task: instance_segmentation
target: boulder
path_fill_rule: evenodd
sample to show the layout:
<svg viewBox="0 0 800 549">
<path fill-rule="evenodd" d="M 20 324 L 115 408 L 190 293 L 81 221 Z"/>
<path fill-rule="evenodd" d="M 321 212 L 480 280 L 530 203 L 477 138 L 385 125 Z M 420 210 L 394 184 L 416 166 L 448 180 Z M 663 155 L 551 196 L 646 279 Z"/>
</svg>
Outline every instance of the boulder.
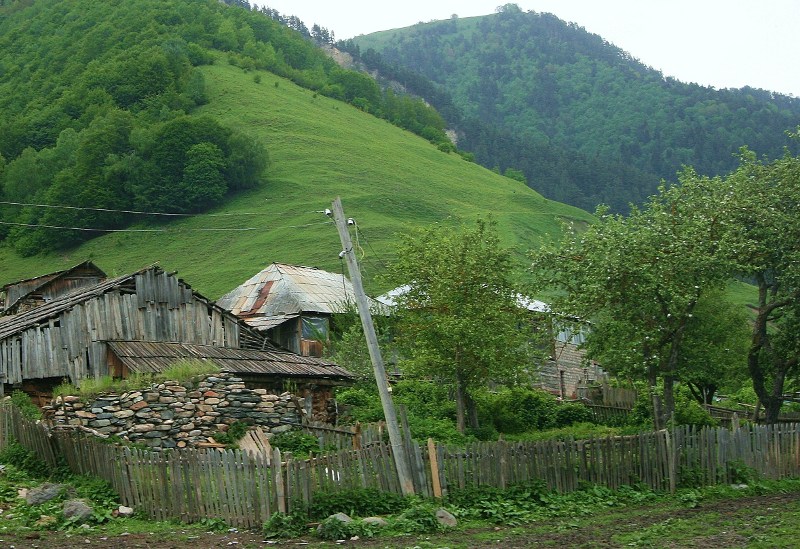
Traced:
<svg viewBox="0 0 800 549">
<path fill-rule="evenodd" d="M 32 506 L 41 504 L 51 500 L 58 496 L 65 486 L 61 484 L 46 483 L 37 487 L 30 489 L 25 496 L 26 503 Z"/>
<path fill-rule="evenodd" d="M 72 500 L 65 501 L 63 505 L 63 514 L 65 518 L 70 519 L 76 518 L 79 521 L 84 521 L 90 518 L 94 512 L 92 508 L 84 499 L 70 499 Z"/>
<path fill-rule="evenodd" d="M 445 508 L 441 508 L 436 511 L 436 517 L 438 522 L 443 525 L 447 527 L 457 527 L 457 519 L 449 512 Z"/>
</svg>

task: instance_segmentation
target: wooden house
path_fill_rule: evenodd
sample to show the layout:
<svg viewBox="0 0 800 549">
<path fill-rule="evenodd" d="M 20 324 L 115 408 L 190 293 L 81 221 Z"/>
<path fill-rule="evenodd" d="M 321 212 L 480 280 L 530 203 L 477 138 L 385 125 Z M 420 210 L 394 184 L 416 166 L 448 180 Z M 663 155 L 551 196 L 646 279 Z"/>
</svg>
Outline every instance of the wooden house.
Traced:
<svg viewBox="0 0 800 549">
<path fill-rule="evenodd" d="M 317 268 L 274 263 L 216 301 L 218 305 L 243 319 L 245 323 L 268 337 L 278 345 L 304 356 L 322 356 L 323 346 L 329 337 L 331 315 L 355 309 L 355 296 L 351 282 L 342 274 L 331 273 Z M 372 301 L 377 312 L 385 308 L 379 303 Z"/>
<path fill-rule="evenodd" d="M 141 369 L 144 359 L 134 361 L 129 355 L 127 364 L 117 353 L 127 342 L 134 350 L 136 342 L 185 344 L 180 353 L 187 354 L 193 345 L 204 351 L 193 351 L 212 360 L 213 351 L 252 349 L 265 350 L 274 349 L 265 338 L 234 315 L 218 306 L 195 291 L 183 281 L 157 267 L 150 267 L 131 274 L 80 287 L 71 292 L 14 315 L 0 317 L 0 374 L 5 375 L 5 384 L 21 386 L 27 390 L 45 391 L 65 379 L 79 385 L 81 380 L 109 375 L 125 376 L 134 363 Z M 276 360 L 278 355 L 260 356 L 249 362 L 251 377 L 261 375 L 273 378 L 280 371 L 276 364 L 291 362 L 291 352 L 280 355 L 282 362 Z M 330 364 L 319 361 L 308 366 L 303 382 L 310 386 L 314 377 L 323 385 L 347 379 L 341 372 L 332 377 Z M 161 366 L 167 363 L 166 359 L 159 362 Z"/>
<path fill-rule="evenodd" d="M 71 268 L 5 285 L 0 290 L 3 296 L 2 315 L 12 315 L 35 308 L 81 288 L 95 285 L 107 279 L 107 275 L 91 261 L 86 261 Z"/>
<path fill-rule="evenodd" d="M 583 346 L 588 325 L 579 330 L 572 328 L 573 323 L 562 323 L 552 313 L 547 303 L 520 295 L 517 299 L 518 306 L 531 312 L 535 329 L 543 329 L 547 331 L 546 341 L 548 358 L 537 366 L 536 385 L 542 389 L 566 399 L 578 398 L 579 387 L 607 381 L 608 377 L 601 367 L 594 362 L 587 363 Z M 409 285 L 403 285 L 375 298 L 388 307 L 395 307 L 399 297 L 409 291 Z"/>
</svg>

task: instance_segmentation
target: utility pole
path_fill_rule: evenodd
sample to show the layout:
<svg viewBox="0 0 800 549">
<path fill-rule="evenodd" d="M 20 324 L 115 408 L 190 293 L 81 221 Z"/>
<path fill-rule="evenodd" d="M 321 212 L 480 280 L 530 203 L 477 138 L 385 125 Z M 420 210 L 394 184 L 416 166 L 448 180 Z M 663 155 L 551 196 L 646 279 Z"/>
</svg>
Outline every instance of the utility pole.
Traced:
<svg viewBox="0 0 800 549">
<path fill-rule="evenodd" d="M 397 418 L 392 398 L 388 388 L 388 382 L 382 357 L 380 351 L 366 296 L 364 292 L 361 277 L 340 198 L 337 197 L 332 204 L 332 211 L 343 248 L 343 253 L 347 263 L 359 313 L 366 338 L 376 381 L 380 396 L 395 463 L 403 495 L 414 495 L 414 488 L 409 469 L 404 446 L 401 439 Z"/>
</svg>

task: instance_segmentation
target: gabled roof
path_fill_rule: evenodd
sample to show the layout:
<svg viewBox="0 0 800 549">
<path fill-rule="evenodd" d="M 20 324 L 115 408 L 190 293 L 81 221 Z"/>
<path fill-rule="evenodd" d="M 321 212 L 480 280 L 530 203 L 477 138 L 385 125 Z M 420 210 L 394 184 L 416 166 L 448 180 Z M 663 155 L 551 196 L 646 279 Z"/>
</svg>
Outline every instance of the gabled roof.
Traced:
<svg viewBox="0 0 800 549">
<path fill-rule="evenodd" d="M 343 368 L 319 358 L 301 356 L 293 353 L 272 348 L 268 350 L 246 350 L 194 344 L 136 341 L 109 341 L 108 345 L 114 353 L 128 368 L 131 372 L 144 373 L 154 373 L 161 372 L 177 360 L 186 358 L 213 362 L 220 366 L 222 370 L 238 374 L 255 374 L 288 377 L 321 378 L 347 380 L 356 377 Z"/>
<path fill-rule="evenodd" d="M 157 274 L 163 275 L 164 271 L 159 267 L 151 266 L 132 273 L 104 281 L 91 286 L 80 288 L 62 297 L 25 312 L 19 313 L 6 318 L 0 324 L 0 340 L 16 334 L 34 326 L 44 323 L 77 305 L 122 287 L 128 286 L 134 289 L 136 276 L 152 270 Z M 184 284 L 184 290 L 206 302 L 212 307 L 217 307 L 206 298 L 193 291 L 188 285 Z"/>
<path fill-rule="evenodd" d="M 66 278 L 75 273 L 81 270 L 92 271 L 97 277 L 106 278 L 106 273 L 99 268 L 91 261 L 87 260 L 68 269 L 46 274 L 31 278 L 10 283 L 3 286 L 0 290 L 6 293 L 6 301 L 3 306 L 5 310 L 9 310 L 21 300 L 51 283 L 57 280 Z"/>
<path fill-rule="evenodd" d="M 273 263 L 230 292 L 218 299 L 217 304 L 243 318 L 258 316 L 272 317 L 294 315 L 304 312 L 329 314 L 344 312 L 356 303 L 355 296 L 351 282 L 342 274 L 331 273 L 317 268 Z"/>
</svg>

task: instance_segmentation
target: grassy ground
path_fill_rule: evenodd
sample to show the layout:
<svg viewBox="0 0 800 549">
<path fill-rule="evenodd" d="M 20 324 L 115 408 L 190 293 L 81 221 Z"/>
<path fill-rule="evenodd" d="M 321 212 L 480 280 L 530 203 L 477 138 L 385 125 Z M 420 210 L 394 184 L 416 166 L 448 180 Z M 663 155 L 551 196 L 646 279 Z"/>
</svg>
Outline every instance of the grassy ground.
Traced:
<svg viewBox="0 0 800 549">
<path fill-rule="evenodd" d="M 109 525 L 67 532 L 11 531 L 0 525 L 0 546 L 21 548 L 70 547 L 147 547 L 153 549 L 231 547 L 252 548 L 269 546 L 292 547 L 304 545 L 326 547 L 341 545 L 366 548 L 445 548 L 456 549 L 502 547 L 508 548 L 547 547 L 620 548 L 626 547 L 703 548 L 796 548 L 800 517 L 800 485 L 793 488 L 757 495 L 743 495 L 733 498 L 708 496 L 698 502 L 687 501 L 685 495 L 648 504 L 606 509 L 583 515 L 553 517 L 520 526 L 472 524 L 449 533 L 327 542 L 320 541 L 312 536 L 287 540 L 265 540 L 258 532 L 212 531 L 203 527 L 125 519 Z"/>
<path fill-rule="evenodd" d="M 299 88 L 287 80 L 262 72 L 258 84 L 253 75 L 219 60 L 215 65 L 204 67 L 210 102 L 200 110 L 265 142 L 272 162 L 264 187 L 232 199 L 213 213 L 236 214 L 222 217 L 202 216 L 169 224 L 170 233 L 121 233 L 100 237 L 70 252 L 22 259 L 6 248 L 0 248 L 0 284 L 50 272 L 90 258 L 112 275 L 124 274 L 159 261 L 166 270 L 175 270 L 199 291 L 213 299 L 233 288 L 273 261 L 313 265 L 339 272 L 342 268 L 338 255 L 341 247 L 335 227 L 319 211 L 329 208 L 333 199 L 340 195 L 347 215 L 356 218 L 360 229 L 360 256 L 368 285 L 381 269 L 381 262 L 390 259 L 399 233 L 407 228 L 432 223 L 473 222 L 477 217 L 492 215 L 498 222 L 505 245 L 514 247 L 519 258 L 546 236 L 559 233 L 561 219 L 585 224 L 592 216 L 578 209 L 547 200 L 526 186 L 468 162 L 454 153 L 446 154 L 424 140 L 347 105 Z M 245 232 L 198 231 L 207 228 L 254 228 Z M 387 289 L 373 286 L 374 294 Z"/>
</svg>

